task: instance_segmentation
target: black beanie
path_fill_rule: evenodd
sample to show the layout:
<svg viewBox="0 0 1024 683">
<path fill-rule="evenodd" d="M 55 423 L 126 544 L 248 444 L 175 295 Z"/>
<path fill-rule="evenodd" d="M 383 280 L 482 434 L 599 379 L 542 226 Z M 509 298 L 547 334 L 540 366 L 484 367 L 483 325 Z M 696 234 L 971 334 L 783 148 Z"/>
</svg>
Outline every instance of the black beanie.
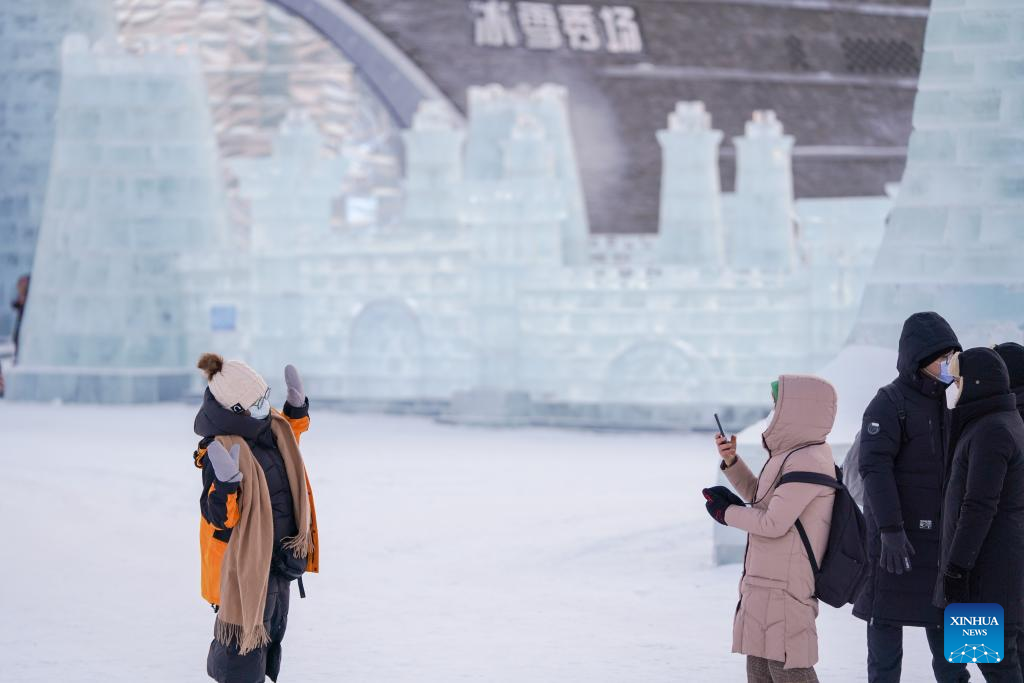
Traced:
<svg viewBox="0 0 1024 683">
<path fill-rule="evenodd" d="M 959 375 L 962 379 L 962 390 L 959 405 L 972 401 L 1010 393 L 1010 384 L 1008 370 L 1000 355 L 990 348 L 977 347 L 963 352 L 959 355 Z"/>
<path fill-rule="evenodd" d="M 1001 357 L 1008 369 L 1011 389 L 1016 389 L 1020 387 L 1024 387 L 1024 346 L 1018 343 L 1012 342 L 1007 342 L 993 347 L 995 352 Z"/>
</svg>

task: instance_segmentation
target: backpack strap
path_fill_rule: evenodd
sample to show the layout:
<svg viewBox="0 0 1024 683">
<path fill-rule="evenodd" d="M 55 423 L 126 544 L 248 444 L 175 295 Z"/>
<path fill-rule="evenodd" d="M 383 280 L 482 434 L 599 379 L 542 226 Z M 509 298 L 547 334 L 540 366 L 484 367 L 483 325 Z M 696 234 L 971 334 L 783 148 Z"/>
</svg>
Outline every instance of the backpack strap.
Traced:
<svg viewBox="0 0 1024 683">
<path fill-rule="evenodd" d="M 907 431 L 906 428 L 907 416 L 905 406 L 905 402 L 903 394 L 895 388 L 891 383 L 882 387 L 881 390 L 889 399 L 893 403 L 897 410 L 897 414 L 900 427 L 900 431 L 901 443 L 905 443 Z"/>
<path fill-rule="evenodd" d="M 789 483 L 804 483 L 820 485 L 838 490 L 843 488 L 843 484 L 835 478 L 820 473 L 799 471 L 784 474 L 781 478 L 778 485 Z"/>
<path fill-rule="evenodd" d="M 787 473 L 781 477 L 778 486 L 788 483 L 804 483 L 820 485 L 837 490 L 845 488 L 840 479 L 840 471 L 837 466 L 837 477 L 834 478 L 824 474 L 813 472 L 800 471 Z M 818 576 L 820 569 L 815 557 L 813 549 L 803 526 L 798 517 L 794 523 L 805 549 L 814 577 Z"/>
<path fill-rule="evenodd" d="M 802 524 L 798 518 L 795 523 L 796 528 L 803 544 L 813 572 L 813 575 L 816 579 L 820 570 L 817 562 L 815 558 L 812 546 Z"/>
</svg>

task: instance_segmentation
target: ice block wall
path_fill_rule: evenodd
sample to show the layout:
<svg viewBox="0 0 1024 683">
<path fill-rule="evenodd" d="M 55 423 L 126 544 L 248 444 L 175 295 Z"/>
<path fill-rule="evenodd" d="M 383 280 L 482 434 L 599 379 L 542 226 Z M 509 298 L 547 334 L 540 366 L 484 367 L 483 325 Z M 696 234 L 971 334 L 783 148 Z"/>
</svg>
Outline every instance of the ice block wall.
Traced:
<svg viewBox="0 0 1024 683">
<path fill-rule="evenodd" d="M 9 302 L 13 299 L 16 279 L 31 270 L 42 213 L 53 143 L 55 112 L 60 84 L 60 46 L 64 36 L 71 32 L 83 33 L 93 39 L 114 33 L 114 20 L 110 0 L 46 0 L 42 2 L 0 2 L 0 73 L 4 79 L 0 91 L 0 140 L 2 144 L 0 167 L 0 342 L 12 333 L 13 317 Z"/>
<path fill-rule="evenodd" d="M 895 205 L 864 296 L 851 341 L 895 348 L 902 323 L 911 312 L 937 310 L 950 321 L 965 346 L 1022 339 L 1024 320 L 1024 88 L 1024 4 L 1011 0 L 933 1 L 927 26 L 922 71 L 914 109 L 914 124 L 907 165 Z"/>
<path fill-rule="evenodd" d="M 745 125 L 745 135 L 733 139 L 737 155 L 736 200 L 739 213 L 730 230 L 729 251 L 732 267 L 740 269 L 777 270 L 791 269 L 795 264 L 795 215 L 793 204 L 792 161 L 793 136 L 784 135 L 782 125 L 773 111 L 754 111 L 752 117 Z"/>
<path fill-rule="evenodd" d="M 421 104 L 414 118 L 413 126 L 402 133 L 406 154 L 402 225 L 409 230 L 443 232 L 456 230 L 462 196 L 461 187 L 463 176 L 463 151 L 466 134 L 463 126 L 452 119 L 448 105 L 442 102 L 426 101 Z"/>
<path fill-rule="evenodd" d="M 494 84 L 486 86 L 468 88 L 469 113 L 465 165 L 467 180 L 500 178 L 504 162 L 503 144 L 521 113 L 527 113 L 537 119 L 543 127 L 554 161 L 555 181 L 559 186 L 568 210 L 562 226 L 562 258 L 566 264 L 582 264 L 587 262 L 589 228 L 568 113 L 569 102 L 567 90 L 561 86 L 546 84 L 534 89 L 523 87 L 512 90 Z"/>
<path fill-rule="evenodd" d="M 223 248 L 224 214 L 215 140 L 207 109 L 204 84 L 194 49 L 187 43 L 152 44 L 144 54 L 129 55 L 111 38 L 91 44 L 85 36 L 73 35 L 64 41 L 52 165 L 33 271 L 32 291 L 23 330 L 20 363 L 9 379 L 13 398 L 114 402 L 156 400 L 181 395 L 193 359 L 186 358 L 179 260 L 186 253 L 193 258 L 215 260 Z"/>
<path fill-rule="evenodd" d="M 658 243 L 659 260 L 663 263 L 699 267 L 715 275 L 725 265 L 718 162 L 718 155 L 722 132 L 711 128 L 711 119 L 702 102 L 679 102 L 669 115 L 667 128 L 656 133 L 662 149 L 662 173 Z"/>
<path fill-rule="evenodd" d="M 346 157 L 326 151 L 323 139 L 310 117 L 303 110 L 290 110 L 282 121 L 272 141 L 272 154 L 268 157 L 230 160 L 229 164 L 239 181 L 239 195 L 249 203 L 251 245 L 255 251 L 321 243 L 330 235 L 332 200 L 340 194 L 348 162 Z M 263 276 L 281 283 L 282 273 L 270 273 Z"/>
</svg>

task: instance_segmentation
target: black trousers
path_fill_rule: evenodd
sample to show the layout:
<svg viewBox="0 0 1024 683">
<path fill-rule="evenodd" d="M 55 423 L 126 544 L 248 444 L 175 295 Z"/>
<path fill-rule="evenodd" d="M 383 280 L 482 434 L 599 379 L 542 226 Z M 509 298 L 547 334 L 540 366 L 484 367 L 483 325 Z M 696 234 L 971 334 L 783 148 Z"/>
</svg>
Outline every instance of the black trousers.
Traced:
<svg viewBox="0 0 1024 683">
<path fill-rule="evenodd" d="M 1004 656 L 1000 663 L 978 664 L 978 667 L 982 673 L 987 683 L 1022 683 L 1024 677 L 1022 673 L 1021 648 L 1024 644 L 1024 627 L 1005 625 Z"/>
<path fill-rule="evenodd" d="M 243 655 L 239 655 L 237 644 L 226 646 L 214 639 L 211 643 L 207 663 L 207 674 L 219 683 L 262 683 L 267 676 L 273 681 L 277 680 L 281 664 L 282 648 L 281 644 L 286 630 L 289 607 L 290 581 L 272 572 L 269 579 L 264 616 L 264 624 L 270 637 L 270 644 Z"/>
<path fill-rule="evenodd" d="M 901 677 L 903 650 L 903 627 L 877 624 L 872 621 L 867 625 L 868 665 L 868 675 L 869 683 L 898 683 Z M 948 662 L 944 651 L 943 632 L 941 627 L 924 628 L 932 656 L 931 666 L 937 683 L 968 683 L 970 679 L 966 664 Z"/>
</svg>

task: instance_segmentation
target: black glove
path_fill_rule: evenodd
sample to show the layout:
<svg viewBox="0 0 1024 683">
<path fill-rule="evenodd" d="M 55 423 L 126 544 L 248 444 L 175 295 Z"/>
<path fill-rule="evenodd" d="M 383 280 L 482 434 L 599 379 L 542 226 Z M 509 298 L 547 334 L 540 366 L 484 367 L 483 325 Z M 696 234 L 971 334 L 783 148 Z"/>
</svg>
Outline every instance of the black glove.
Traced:
<svg viewBox="0 0 1024 683">
<path fill-rule="evenodd" d="M 956 565 L 949 563 L 943 573 L 943 591 L 945 599 L 948 603 L 965 603 L 970 602 L 969 580 L 970 572 Z"/>
<path fill-rule="evenodd" d="M 745 506 L 744 501 L 732 491 L 724 486 L 717 486 L 703 489 L 702 492 L 706 501 L 706 507 L 711 517 L 721 524 L 726 525 L 725 518 L 725 513 L 728 508 L 733 505 Z"/>
<path fill-rule="evenodd" d="M 909 572 L 912 568 L 910 560 L 910 556 L 915 554 L 915 550 L 910 543 L 903 528 L 895 531 L 881 531 L 881 539 L 882 547 L 879 561 L 879 565 L 891 573 L 901 574 L 905 571 Z"/>
</svg>

